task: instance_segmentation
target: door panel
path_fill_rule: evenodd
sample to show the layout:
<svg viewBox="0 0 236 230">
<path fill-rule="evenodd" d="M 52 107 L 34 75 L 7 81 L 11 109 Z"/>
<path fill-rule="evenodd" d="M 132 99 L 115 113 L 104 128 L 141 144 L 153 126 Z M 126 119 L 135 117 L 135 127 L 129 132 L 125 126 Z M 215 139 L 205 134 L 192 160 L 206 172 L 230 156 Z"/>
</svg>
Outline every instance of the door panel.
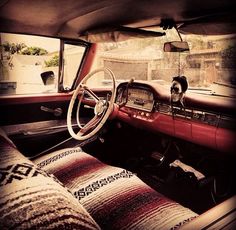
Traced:
<svg viewBox="0 0 236 230">
<path fill-rule="evenodd" d="M 13 141 L 22 153 L 28 156 L 32 156 L 52 147 L 64 141 L 70 137 L 67 127 L 66 120 L 68 107 L 72 94 L 70 93 L 57 93 L 59 94 L 44 95 L 8 96 L 0 97 L 0 126 L 5 130 L 7 134 Z M 80 114 L 82 118 L 80 123 L 85 123 L 94 116 L 93 111 L 90 106 L 85 106 L 82 103 Z M 42 110 L 42 106 L 49 109 L 55 109 L 60 108 L 62 112 L 60 116 L 57 116 L 53 113 Z M 78 130 L 75 117 L 75 112 L 74 110 L 72 123 L 74 128 Z M 98 96 L 103 97 L 107 92 L 103 91 L 96 92 Z M 76 105 L 74 109 L 76 109 Z"/>
<path fill-rule="evenodd" d="M 66 119 L 68 106 L 70 102 L 71 94 L 62 94 L 42 96 L 25 96 L 21 97 L 17 96 L 0 97 L 0 126 L 5 130 L 7 134 L 13 141 L 22 153 L 28 156 L 37 154 L 69 138 L 70 136 L 67 130 Z M 52 109 L 60 108 L 62 112 L 60 116 L 55 116 L 54 113 L 42 111 L 42 106 Z M 86 110 L 81 112 L 84 117 L 89 116 L 89 111 Z M 76 124 L 75 119 L 73 124 Z"/>
</svg>

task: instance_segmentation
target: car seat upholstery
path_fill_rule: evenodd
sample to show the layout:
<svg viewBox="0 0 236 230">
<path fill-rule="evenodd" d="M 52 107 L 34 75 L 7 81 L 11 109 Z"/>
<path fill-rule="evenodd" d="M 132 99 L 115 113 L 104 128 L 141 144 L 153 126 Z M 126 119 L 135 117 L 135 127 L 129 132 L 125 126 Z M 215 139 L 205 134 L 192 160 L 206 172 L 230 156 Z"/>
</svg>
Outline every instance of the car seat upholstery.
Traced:
<svg viewBox="0 0 236 230">
<path fill-rule="evenodd" d="M 197 216 L 197 214 L 160 194 L 147 185 L 134 174 L 124 169 L 107 165 L 103 163 L 94 157 L 84 152 L 79 148 L 73 148 L 60 150 L 39 158 L 34 161 L 37 166 L 43 170 L 55 175 L 74 195 L 86 209 L 102 229 L 177 229 Z"/>
<path fill-rule="evenodd" d="M 12 142 L 3 135 L 1 130 L 0 135 L 0 229 L 100 229 L 96 222 L 92 218 L 80 203 L 73 196 L 55 177 L 38 168 L 35 164 L 26 158 L 17 150 Z"/>
</svg>

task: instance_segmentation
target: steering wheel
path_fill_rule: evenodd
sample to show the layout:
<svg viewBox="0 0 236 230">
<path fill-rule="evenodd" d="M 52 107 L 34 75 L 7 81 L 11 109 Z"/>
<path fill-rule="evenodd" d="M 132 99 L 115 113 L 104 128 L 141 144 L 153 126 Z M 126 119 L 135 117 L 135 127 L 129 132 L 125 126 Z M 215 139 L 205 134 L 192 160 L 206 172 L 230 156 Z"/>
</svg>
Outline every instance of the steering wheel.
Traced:
<svg viewBox="0 0 236 230">
<path fill-rule="evenodd" d="M 115 99 L 116 91 L 116 80 L 114 74 L 110 69 L 106 68 L 99 68 L 86 75 L 85 77 L 79 84 L 75 90 L 70 101 L 70 102 L 67 114 L 67 124 L 68 130 L 70 134 L 74 139 L 81 140 L 85 140 L 96 134 L 102 127 L 108 118 L 113 109 Z M 103 72 L 109 76 L 112 80 L 112 87 L 110 100 L 109 101 L 108 96 L 106 100 L 101 99 L 90 89 L 86 85 L 87 80 L 91 78 L 91 77 L 99 72 Z M 92 97 L 95 102 L 94 112 L 94 116 L 86 125 L 82 126 L 79 121 L 79 116 L 80 118 L 79 112 L 82 101 L 86 93 L 91 97 Z M 80 128 L 79 132 L 75 133 L 72 127 L 72 112 L 74 107 L 75 101 L 81 91 L 82 93 L 78 105 L 76 117 L 77 117 L 77 123 Z"/>
</svg>

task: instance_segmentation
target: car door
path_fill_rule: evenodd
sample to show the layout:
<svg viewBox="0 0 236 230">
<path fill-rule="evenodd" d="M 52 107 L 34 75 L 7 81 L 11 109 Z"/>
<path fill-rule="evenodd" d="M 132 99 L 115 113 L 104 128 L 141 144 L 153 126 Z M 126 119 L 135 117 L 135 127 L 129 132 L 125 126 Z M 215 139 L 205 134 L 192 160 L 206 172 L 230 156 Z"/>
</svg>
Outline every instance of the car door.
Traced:
<svg viewBox="0 0 236 230">
<path fill-rule="evenodd" d="M 95 48 L 88 43 L 73 41 L 68 41 L 56 39 L 22 35 L 1 34 L 1 53 L 0 98 L 0 125 L 23 153 L 29 156 L 41 153 L 48 150 L 70 138 L 67 130 L 66 119 L 68 106 L 74 89 L 78 83 L 79 77 L 83 77 L 89 71 L 94 54 Z M 89 110 L 82 113 L 85 118 L 92 112 Z"/>
</svg>

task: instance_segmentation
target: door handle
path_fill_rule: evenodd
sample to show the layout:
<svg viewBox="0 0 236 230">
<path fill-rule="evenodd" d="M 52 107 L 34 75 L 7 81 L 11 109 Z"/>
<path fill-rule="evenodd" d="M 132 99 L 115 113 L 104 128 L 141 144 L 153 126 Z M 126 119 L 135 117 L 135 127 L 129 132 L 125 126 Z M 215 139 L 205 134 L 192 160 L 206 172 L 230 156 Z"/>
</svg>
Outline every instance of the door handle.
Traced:
<svg viewBox="0 0 236 230">
<path fill-rule="evenodd" d="M 61 108 L 52 109 L 44 106 L 41 106 L 40 108 L 42 111 L 54 114 L 54 116 L 58 116 L 57 117 L 62 115 L 63 111 Z"/>
</svg>

